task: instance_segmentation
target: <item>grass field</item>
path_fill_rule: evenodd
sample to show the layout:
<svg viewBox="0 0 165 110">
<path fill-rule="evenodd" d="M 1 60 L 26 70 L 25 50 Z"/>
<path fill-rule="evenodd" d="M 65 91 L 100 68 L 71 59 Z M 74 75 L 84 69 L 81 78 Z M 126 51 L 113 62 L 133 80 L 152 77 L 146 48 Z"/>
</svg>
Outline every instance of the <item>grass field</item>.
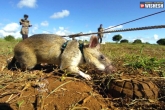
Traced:
<svg viewBox="0 0 165 110">
<path fill-rule="evenodd" d="M 116 65 L 116 68 L 122 68 L 120 67 L 127 68 L 127 69 L 123 69 L 124 73 L 128 73 L 128 74 L 130 73 L 126 71 L 128 68 L 132 68 L 134 71 L 131 72 L 135 72 L 137 70 L 143 72 L 141 73 L 146 73 L 153 74 L 150 72 L 156 73 L 162 76 L 165 76 L 165 68 L 164 70 L 165 64 L 165 46 L 158 45 L 154 44 L 153 45 L 151 44 L 109 44 L 111 43 L 104 45 L 103 44 L 101 52 L 102 51 L 106 55 L 113 61 L 114 65 Z"/>
<path fill-rule="evenodd" d="M 93 109 L 97 110 L 122 109 L 137 109 L 136 103 L 132 104 L 134 100 L 128 101 L 126 105 L 123 101 L 125 100 L 118 99 L 112 100 L 111 98 L 103 97 L 98 91 L 94 89 L 94 85 L 92 85 L 94 80 L 90 82 L 83 79 L 75 79 L 71 77 L 66 78 L 64 81 L 61 81 L 61 76 L 58 75 L 56 69 L 55 69 L 48 74 L 45 73 L 44 70 L 38 70 L 34 71 L 34 74 L 27 74 L 23 72 L 7 70 L 6 65 L 6 60 L 13 56 L 13 47 L 20 41 L 15 41 L 11 42 L 0 39 L 0 99 L 0 103 L 8 103 L 15 110 L 19 109 L 21 110 L 25 109 L 34 110 L 32 109 L 39 110 L 52 110 L 50 109 L 61 110 L 65 109 L 72 110 L 93 110 Z M 118 75 L 123 75 L 121 76 L 127 79 L 136 78 L 146 78 L 157 77 L 155 78 L 165 77 L 165 46 L 158 45 L 154 44 L 138 44 L 124 43 L 120 44 L 112 43 L 101 44 L 101 50 L 112 62 L 117 71 L 113 77 L 118 79 Z M 155 110 L 158 109 L 165 109 L 165 103 L 158 100 L 151 103 L 144 104 L 142 101 L 140 106 L 139 104 L 139 108 L 144 106 L 143 110 L 144 109 L 150 108 Z M 102 74 L 94 69 L 90 70 L 85 70 L 94 77 L 100 78 Z M 40 88 L 40 83 L 44 84 L 45 82 L 46 86 Z M 127 104 L 134 105 L 128 107 Z M 43 91 L 38 91 L 38 89 Z M 42 92 L 47 91 L 49 92 Z M 140 102 L 137 103 L 140 104 Z"/>
</svg>

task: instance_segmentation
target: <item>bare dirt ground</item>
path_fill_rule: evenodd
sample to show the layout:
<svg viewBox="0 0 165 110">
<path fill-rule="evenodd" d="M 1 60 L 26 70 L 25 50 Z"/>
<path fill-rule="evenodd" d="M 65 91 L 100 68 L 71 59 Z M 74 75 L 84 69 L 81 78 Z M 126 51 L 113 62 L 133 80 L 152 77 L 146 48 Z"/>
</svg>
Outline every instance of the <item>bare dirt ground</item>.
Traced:
<svg viewBox="0 0 165 110">
<path fill-rule="evenodd" d="M 160 77 L 160 75 L 158 72 L 152 71 L 148 75 L 144 74 L 142 69 L 135 69 L 130 67 L 126 68 L 127 67 L 122 66 L 123 62 L 121 59 L 117 59 L 114 65 L 118 70 L 118 74 L 108 75 L 105 73 L 99 71 L 92 67 L 88 65 L 83 65 L 81 68 L 82 71 L 87 71 L 87 73 L 91 75 L 93 79 L 91 81 L 87 81 L 84 79 L 78 76 L 68 74 L 66 77 L 66 71 L 60 71 L 57 66 L 51 65 L 42 66 L 38 66 L 32 73 L 26 72 L 21 72 L 17 70 L 12 71 L 5 68 L 7 64 L 5 60 L 13 55 L 10 54 L 8 55 L 0 55 L 0 110 L 165 110 L 165 100 L 164 95 L 165 97 L 164 79 Z M 125 79 L 143 79 L 147 78 L 147 81 L 153 81 L 155 85 L 156 82 L 157 90 L 158 94 L 153 93 L 153 98 L 147 98 L 147 95 L 141 98 L 135 98 L 132 94 L 131 96 L 123 95 L 119 97 L 113 97 L 110 93 L 109 88 L 107 91 L 107 85 L 106 81 L 108 77 L 108 79 L 114 78 L 122 80 Z M 150 83 L 146 83 L 150 90 L 152 90 Z M 147 94 L 146 88 L 143 88 L 145 93 Z M 123 88 L 127 88 L 124 85 Z M 136 91 L 141 91 L 140 89 Z"/>
</svg>

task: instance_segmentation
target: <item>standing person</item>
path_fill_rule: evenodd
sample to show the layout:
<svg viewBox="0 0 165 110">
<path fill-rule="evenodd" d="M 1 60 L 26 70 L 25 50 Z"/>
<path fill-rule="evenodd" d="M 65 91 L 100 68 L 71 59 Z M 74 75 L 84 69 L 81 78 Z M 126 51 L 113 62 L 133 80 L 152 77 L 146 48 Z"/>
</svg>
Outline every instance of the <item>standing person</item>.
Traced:
<svg viewBox="0 0 165 110">
<path fill-rule="evenodd" d="M 30 21 L 28 19 L 27 21 L 28 15 L 25 14 L 24 17 L 25 18 L 20 20 L 20 25 L 22 25 L 21 32 L 20 33 L 22 34 L 22 38 L 23 40 L 27 38 L 28 38 L 29 27 L 33 26 L 31 24 L 30 26 Z"/>
<path fill-rule="evenodd" d="M 98 33 L 98 41 L 100 38 L 100 43 L 102 43 L 103 33 Z M 99 29 L 98 27 L 98 32 L 103 32 L 104 30 L 102 26 L 102 25 L 101 23 Z"/>
</svg>

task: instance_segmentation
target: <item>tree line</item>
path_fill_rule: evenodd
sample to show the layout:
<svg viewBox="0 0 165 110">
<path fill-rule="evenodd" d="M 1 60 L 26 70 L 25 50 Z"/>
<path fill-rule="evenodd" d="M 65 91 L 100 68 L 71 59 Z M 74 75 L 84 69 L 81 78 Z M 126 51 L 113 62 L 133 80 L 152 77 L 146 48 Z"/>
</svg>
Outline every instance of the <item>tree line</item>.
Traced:
<svg viewBox="0 0 165 110">
<path fill-rule="evenodd" d="M 112 38 L 112 40 L 116 42 L 116 43 L 120 42 L 121 43 L 129 43 L 129 40 L 125 39 L 122 39 L 122 37 L 119 33 L 118 35 L 114 35 Z M 5 36 L 4 39 L 4 40 L 9 41 L 22 40 L 19 38 L 20 39 L 15 39 L 15 37 L 11 35 L 7 35 L 9 36 Z M 157 44 L 161 45 L 165 45 L 165 38 L 163 39 L 159 39 L 157 42 Z M 137 39 L 132 42 L 134 43 L 141 43 L 143 42 L 139 39 Z M 87 40 L 84 41 L 87 42 Z M 148 43 L 147 41 L 146 43 Z"/>
<path fill-rule="evenodd" d="M 112 38 L 112 40 L 116 42 L 117 44 L 120 40 L 120 43 L 128 43 L 130 42 L 126 39 L 122 39 L 122 37 L 119 33 L 118 35 L 114 35 Z M 163 39 L 159 39 L 156 43 L 160 45 L 165 45 L 165 38 Z M 139 39 L 135 39 L 132 43 L 141 43 L 143 42 Z M 148 42 L 145 43 L 150 44 Z"/>
<path fill-rule="evenodd" d="M 5 36 L 3 39 L 6 41 L 19 41 L 23 39 L 21 38 L 17 38 L 17 40 L 14 36 L 10 35 L 7 35 L 9 36 Z"/>
</svg>

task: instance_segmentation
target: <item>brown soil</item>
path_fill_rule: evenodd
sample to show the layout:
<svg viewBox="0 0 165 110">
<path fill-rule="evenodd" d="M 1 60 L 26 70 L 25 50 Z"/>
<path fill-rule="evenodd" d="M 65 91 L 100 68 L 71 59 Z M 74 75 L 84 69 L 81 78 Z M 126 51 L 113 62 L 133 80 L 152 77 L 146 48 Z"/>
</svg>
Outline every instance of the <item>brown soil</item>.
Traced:
<svg viewBox="0 0 165 110">
<path fill-rule="evenodd" d="M 128 69 L 121 67 L 120 61 L 115 65 L 121 75 L 108 75 L 102 72 L 96 70 L 92 67 L 86 65 L 82 66 L 82 71 L 88 70 L 88 74 L 92 76 L 93 80 L 87 81 L 79 76 L 69 75 L 66 78 L 65 73 L 59 70 L 58 67 L 50 65 L 42 66 L 37 67 L 32 73 L 28 72 L 20 72 L 19 70 L 11 71 L 6 68 L 6 60 L 7 56 L 0 56 L 0 110 L 30 110 L 122 110 L 131 110 L 129 109 L 135 110 L 139 109 L 140 110 L 161 110 L 165 109 L 165 105 L 164 94 L 163 95 L 164 90 L 163 88 L 164 80 L 155 80 L 153 81 L 157 86 L 160 90 L 158 95 L 156 98 L 152 99 L 144 97 L 137 99 L 132 98 L 128 96 L 114 97 L 107 91 L 107 87 L 105 81 L 109 76 L 114 78 L 121 79 L 137 79 L 141 79 L 146 78 L 146 76 L 140 72 L 143 71 L 138 69 L 133 71 L 129 72 L 132 69 L 128 68 Z M 159 77 L 159 75 L 154 72 L 147 77 Z M 124 74 L 128 72 L 130 74 Z M 149 84 L 151 85 L 151 81 Z M 151 86 L 146 86 L 149 87 Z M 150 88 L 153 89 L 155 88 Z"/>
</svg>

